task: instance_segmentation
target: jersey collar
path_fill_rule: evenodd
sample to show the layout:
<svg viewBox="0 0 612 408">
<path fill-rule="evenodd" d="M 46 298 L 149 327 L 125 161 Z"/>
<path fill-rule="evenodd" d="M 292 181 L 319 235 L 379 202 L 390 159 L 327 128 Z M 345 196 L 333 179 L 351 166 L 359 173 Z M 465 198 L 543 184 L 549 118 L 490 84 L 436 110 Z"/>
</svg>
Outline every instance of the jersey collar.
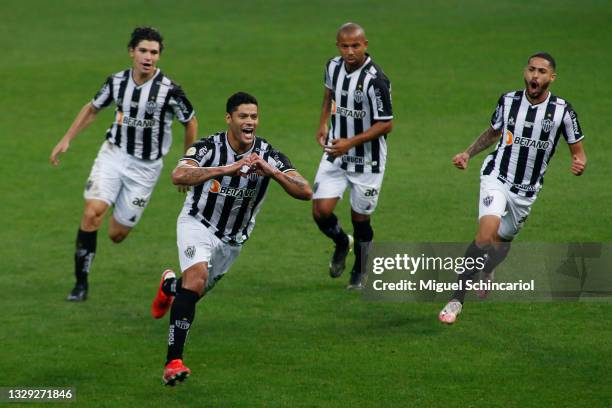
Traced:
<svg viewBox="0 0 612 408">
<path fill-rule="evenodd" d="M 130 68 L 129 73 L 129 78 L 135 87 L 136 88 L 141 88 L 152 82 L 159 74 L 161 72 L 160 68 L 156 68 L 156 70 L 153 76 L 147 81 L 140 85 L 137 84 L 133 78 L 133 70 L 134 69 Z"/>
</svg>

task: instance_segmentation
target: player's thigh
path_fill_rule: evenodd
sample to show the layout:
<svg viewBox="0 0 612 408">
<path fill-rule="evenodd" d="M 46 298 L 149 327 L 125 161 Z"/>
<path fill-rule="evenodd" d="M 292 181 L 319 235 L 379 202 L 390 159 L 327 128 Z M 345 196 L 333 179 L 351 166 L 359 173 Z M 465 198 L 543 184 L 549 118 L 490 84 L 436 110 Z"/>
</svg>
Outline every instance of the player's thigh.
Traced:
<svg viewBox="0 0 612 408">
<path fill-rule="evenodd" d="M 499 236 L 503 239 L 509 241 L 513 240 L 518 234 L 523 227 L 530 213 L 532 205 L 535 201 L 535 197 L 524 197 L 511 193 L 508 202 L 508 210 L 506 215 L 502 219 L 499 231 Z"/>
<path fill-rule="evenodd" d="M 359 214 L 367 216 L 371 215 L 376 209 L 381 189 L 384 176 L 384 173 L 348 173 L 349 181 L 351 185 L 350 201 L 353 212 Z"/>
<path fill-rule="evenodd" d="M 113 215 L 117 222 L 127 227 L 132 228 L 137 224 L 149 202 L 156 184 L 159 178 L 163 165 L 162 160 L 152 161 L 144 161 L 132 158 L 128 158 L 131 163 L 125 170 L 122 176 L 122 187 L 117 198 Z"/>
<path fill-rule="evenodd" d="M 121 178 L 124 164 L 123 155 L 116 147 L 105 141 L 101 147 L 95 160 L 86 183 L 84 194 L 85 200 L 96 200 L 105 202 L 109 206 L 114 205 L 122 186 Z"/>
<path fill-rule="evenodd" d="M 477 243 L 487 243 L 499 241 L 499 232 L 504 219 L 507 215 L 508 193 L 507 189 L 503 183 L 495 178 L 483 176 L 481 177 L 479 201 L 479 228 L 476 239 Z"/>
<path fill-rule="evenodd" d="M 177 221 L 177 247 L 181 272 L 185 271 L 195 264 L 202 263 L 209 264 L 215 247 L 218 240 L 205 226 L 193 217 L 186 215 L 180 215 Z"/>
<path fill-rule="evenodd" d="M 327 161 L 324 156 L 319 165 L 313 186 L 313 203 L 315 200 L 328 199 L 341 199 L 345 190 L 348 185 L 348 178 L 345 170 L 341 169 L 339 165 Z"/>
<path fill-rule="evenodd" d="M 207 282 L 206 281 L 205 293 L 208 293 L 217 283 L 228 272 L 240 253 L 242 246 L 230 245 L 219 241 L 214 250 L 213 251 L 211 259 L 209 263 L 209 272 Z"/>
</svg>

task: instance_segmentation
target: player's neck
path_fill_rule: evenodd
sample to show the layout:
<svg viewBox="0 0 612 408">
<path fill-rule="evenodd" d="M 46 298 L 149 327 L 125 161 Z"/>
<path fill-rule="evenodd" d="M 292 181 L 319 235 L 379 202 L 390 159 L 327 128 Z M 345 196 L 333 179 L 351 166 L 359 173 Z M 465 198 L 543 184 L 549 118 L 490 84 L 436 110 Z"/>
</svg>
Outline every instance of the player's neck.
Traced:
<svg viewBox="0 0 612 408">
<path fill-rule="evenodd" d="M 227 134 L 227 139 L 229 144 L 232 149 L 237 155 L 241 155 L 249 151 L 255 142 L 255 140 L 253 140 L 253 142 L 249 144 L 244 144 L 239 141 L 237 137 L 236 138 L 230 129 L 228 129 Z"/>
<path fill-rule="evenodd" d="M 349 65 L 346 61 L 344 63 L 346 72 L 350 74 L 351 73 L 358 70 L 364 65 L 367 58 L 365 58 L 361 61 L 353 65 Z"/>
<path fill-rule="evenodd" d="M 147 82 L 152 79 L 157 72 L 157 70 L 155 70 L 150 73 L 142 73 L 135 71 L 137 70 L 132 70 L 132 78 L 135 83 L 139 86 Z"/>
<path fill-rule="evenodd" d="M 536 99 L 530 97 L 527 91 L 526 92 L 525 94 L 528 101 L 533 105 L 537 105 L 545 101 L 548 97 L 551 91 L 547 90 L 545 92 L 541 94 L 538 98 L 534 98 Z"/>
</svg>

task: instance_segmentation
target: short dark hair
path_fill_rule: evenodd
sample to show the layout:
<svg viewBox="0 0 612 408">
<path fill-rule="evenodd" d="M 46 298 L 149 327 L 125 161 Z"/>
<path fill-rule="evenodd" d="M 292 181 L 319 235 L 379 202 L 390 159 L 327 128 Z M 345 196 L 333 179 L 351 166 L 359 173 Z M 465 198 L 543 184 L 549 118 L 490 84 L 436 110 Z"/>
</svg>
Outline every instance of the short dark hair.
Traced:
<svg viewBox="0 0 612 408">
<path fill-rule="evenodd" d="M 246 104 L 253 104 L 258 106 L 258 102 L 256 98 L 248 93 L 242 92 L 237 92 L 229 97 L 226 104 L 226 112 L 231 115 L 238 107 L 239 105 Z"/>
<path fill-rule="evenodd" d="M 532 58 L 537 58 L 535 57 L 541 58 L 547 60 L 554 71 L 556 70 L 556 64 L 555 60 L 549 53 L 545 52 L 537 52 L 529 57 L 527 62 L 529 63 Z"/>
<path fill-rule="evenodd" d="M 160 32 L 156 28 L 150 27 L 136 27 L 132 32 L 130 40 L 128 44 L 128 48 L 133 49 L 143 40 L 151 41 L 155 41 L 159 43 L 160 49 L 160 54 L 163 50 L 163 38 Z"/>
</svg>

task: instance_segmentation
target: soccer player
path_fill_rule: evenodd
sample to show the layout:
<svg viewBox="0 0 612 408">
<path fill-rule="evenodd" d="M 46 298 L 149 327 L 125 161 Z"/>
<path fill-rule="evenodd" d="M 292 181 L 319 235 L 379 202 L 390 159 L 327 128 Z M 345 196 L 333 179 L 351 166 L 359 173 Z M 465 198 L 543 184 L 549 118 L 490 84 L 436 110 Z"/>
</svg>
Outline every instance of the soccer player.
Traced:
<svg viewBox="0 0 612 408">
<path fill-rule="evenodd" d="M 114 121 L 106 132 L 106 140 L 102 145 L 95 160 L 84 190 L 85 205 L 76 240 L 76 251 L 74 256 L 76 283 L 66 301 L 86 301 L 88 290 L 88 274 L 96 252 L 97 233 L 110 206 L 114 206 L 109 228 L 109 238 L 116 243 L 123 241 L 138 222 L 149 200 L 162 168 L 162 158 L 168 153 L 172 140 L 171 124 L 175 116 L 184 126 L 184 146 L 189 147 L 197 134 L 197 123 L 192 106 L 181 88 L 156 67 L 163 49 L 163 38 L 156 29 L 149 27 L 138 27 L 132 33 L 127 47 L 132 61 L 132 68 L 110 75 L 93 99 L 85 104 L 66 133 L 52 151 L 50 161 L 56 167 L 59 163 L 59 155 L 67 151 L 72 140 L 96 118 L 97 113 L 114 101 L 116 105 Z"/>
<path fill-rule="evenodd" d="M 200 140 L 188 149 L 174 170 L 172 176 L 174 184 L 192 186 L 177 221 L 177 240 L 179 260 L 182 276 L 177 281 L 175 273 L 171 270 L 164 271 L 156 297 L 152 305 L 152 317 L 162 318 L 171 306 L 167 358 L 162 381 L 167 385 L 175 385 L 177 381 L 183 381 L 191 372 L 183 363 L 183 348 L 189 330 L 194 320 L 196 303 L 225 275 L 239 254 L 243 245 L 251 235 L 257 214 L 263 204 L 270 179 L 276 180 L 291 197 L 309 201 L 313 193 L 308 183 L 295 169 L 287 157 L 255 133 L 259 122 L 258 103 L 255 97 L 246 93 L 238 92 L 227 99 L 225 116 L 227 129 Z"/>
<path fill-rule="evenodd" d="M 367 53 L 368 41 L 363 28 L 355 23 L 346 23 L 337 30 L 336 45 L 341 55 L 329 60 L 325 68 L 323 101 L 316 139 L 324 150 L 315 179 L 312 213 L 314 219 L 321 231 L 335 242 L 335 249 L 329 265 L 329 273 L 332 278 L 338 278 L 344 272 L 347 256 L 353 246 L 353 237 L 343 231 L 334 212 L 335 208 L 345 189 L 350 186 L 351 214 L 355 244 L 355 260 L 348 285 L 348 289 L 362 289 L 365 276 L 362 265 L 366 262 L 368 249 L 373 238 L 374 233 L 370 223 L 370 217 L 376 207 L 384 175 L 387 151 L 386 136 L 392 128 L 391 84 L 381 69 Z M 328 121 L 331 116 L 331 126 L 328 131 Z"/>
<path fill-rule="evenodd" d="M 583 174 L 587 161 L 582 141 L 584 137 L 576 113 L 569 102 L 551 93 L 548 88 L 556 78 L 556 62 L 549 53 L 539 52 L 529 57 L 524 72 L 525 89 L 506 93 L 500 97 L 489 127 L 464 151 L 454 156 L 452 161 L 457 168 L 463 170 L 467 168 L 470 158 L 497 142 L 496 149 L 487 156 L 481 169 L 481 177 L 479 207 L 479 227 L 475 239 L 467 249 L 465 256 L 473 258 L 484 257 L 486 261 L 482 272 L 482 280 L 491 281 L 494 268 L 504 260 L 510 250 L 510 243 L 516 236 L 524 224 L 543 184 L 544 175 L 561 136 L 568 143 L 572 161 L 570 171 L 577 176 Z M 477 270 L 471 269 L 458 276 L 463 288 L 455 292 L 452 299 L 439 314 L 439 320 L 450 325 L 455 322 L 464 302 L 466 282 L 471 281 Z"/>
</svg>

